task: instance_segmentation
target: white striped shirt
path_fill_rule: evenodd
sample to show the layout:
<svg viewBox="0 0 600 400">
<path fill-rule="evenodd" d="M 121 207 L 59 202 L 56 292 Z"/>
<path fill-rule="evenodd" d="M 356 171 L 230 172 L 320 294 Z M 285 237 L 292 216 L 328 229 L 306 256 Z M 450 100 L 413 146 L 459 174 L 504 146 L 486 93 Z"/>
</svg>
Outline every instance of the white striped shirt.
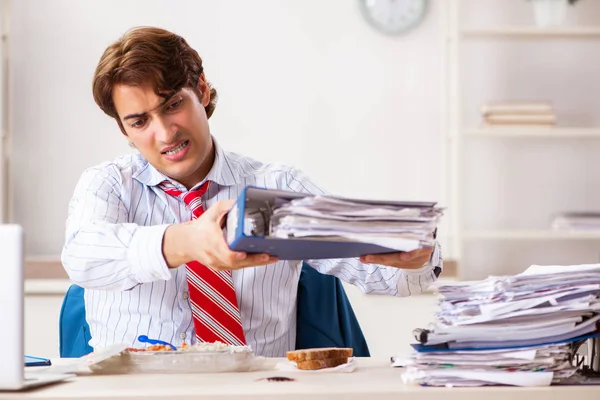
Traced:
<svg viewBox="0 0 600 400">
<path fill-rule="evenodd" d="M 86 170 L 78 183 L 70 203 L 66 231 L 66 242 L 62 252 L 62 262 L 71 280 L 85 289 L 86 318 L 90 326 L 92 348 L 98 348 L 117 343 L 124 343 L 133 347 L 142 347 L 137 337 L 142 335 L 179 345 L 183 342 L 196 343 L 188 292 L 185 268 L 168 268 L 162 253 L 162 239 L 167 225 L 191 220 L 191 212 L 180 199 L 168 195 L 156 186 L 168 178 L 153 167 L 137 152 Z M 301 261 L 280 261 L 269 266 L 234 270 L 232 276 L 247 342 L 258 355 L 279 357 L 295 347 L 297 287 L 302 265 Z M 216 155 L 213 167 L 205 179 L 213 182 L 203 199 L 205 210 L 219 200 L 235 199 L 246 185 L 314 194 L 325 193 L 297 169 L 277 164 L 264 164 L 247 157 L 223 151 L 215 140 Z M 330 274 L 357 286 L 365 293 L 404 296 L 421 292 L 436 279 L 433 268 L 442 266 L 441 252 L 437 244 L 430 262 L 418 270 L 407 270 L 361 263 L 358 259 L 320 260 L 307 260 L 308 264 L 322 273 Z M 171 181 L 182 191 L 187 190 L 181 184 Z"/>
</svg>

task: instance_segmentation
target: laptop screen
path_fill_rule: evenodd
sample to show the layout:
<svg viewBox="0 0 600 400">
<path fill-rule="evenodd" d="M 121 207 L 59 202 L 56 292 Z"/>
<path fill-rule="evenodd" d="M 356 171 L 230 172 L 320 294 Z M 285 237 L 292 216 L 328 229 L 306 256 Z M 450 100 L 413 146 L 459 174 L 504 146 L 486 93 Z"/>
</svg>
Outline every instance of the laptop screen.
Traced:
<svg viewBox="0 0 600 400">
<path fill-rule="evenodd" d="M 23 229 L 17 225 L 0 225 L 0 268 L 1 274 L 0 287 L 0 342 L 3 346 L 2 358 L 0 356 L 0 389 L 17 387 L 22 383 L 24 374 L 23 360 L 24 352 L 23 334 L 24 330 L 23 319 L 24 301 L 23 294 L 24 244 Z"/>
</svg>

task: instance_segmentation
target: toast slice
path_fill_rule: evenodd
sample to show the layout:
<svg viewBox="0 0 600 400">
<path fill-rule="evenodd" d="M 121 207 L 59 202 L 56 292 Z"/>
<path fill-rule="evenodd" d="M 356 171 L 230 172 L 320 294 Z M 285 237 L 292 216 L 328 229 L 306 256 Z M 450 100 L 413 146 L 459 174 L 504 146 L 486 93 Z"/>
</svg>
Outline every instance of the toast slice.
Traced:
<svg viewBox="0 0 600 400">
<path fill-rule="evenodd" d="M 300 370 L 317 370 L 327 368 L 338 367 L 336 366 L 342 365 L 348 362 L 348 357 L 344 357 L 340 358 L 328 358 L 324 359 L 308 360 L 296 362 L 297 368 Z"/>
<path fill-rule="evenodd" d="M 353 348 L 315 348 L 313 349 L 307 349 L 292 351 L 287 352 L 287 356 L 288 360 L 298 362 L 306 361 L 311 360 L 334 359 L 345 358 L 352 357 L 353 353 Z"/>
</svg>

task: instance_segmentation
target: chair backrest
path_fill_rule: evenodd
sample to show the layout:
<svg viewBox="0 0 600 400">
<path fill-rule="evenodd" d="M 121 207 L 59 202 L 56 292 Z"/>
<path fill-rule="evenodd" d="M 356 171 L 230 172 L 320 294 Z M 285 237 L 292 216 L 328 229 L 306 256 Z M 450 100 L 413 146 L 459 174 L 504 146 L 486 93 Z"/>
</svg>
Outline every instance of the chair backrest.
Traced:
<svg viewBox="0 0 600 400">
<path fill-rule="evenodd" d="M 77 358 L 86 355 L 93 351 L 92 347 L 88 344 L 91 337 L 89 330 L 89 326 L 86 320 L 85 304 L 84 299 L 84 289 L 76 285 L 71 285 L 66 294 L 61 307 L 59 318 L 59 353 L 61 358 Z"/>
<path fill-rule="evenodd" d="M 370 353 L 364 335 L 340 280 L 333 276 L 321 274 L 304 262 L 298 288 L 296 349 L 335 347 L 346 347 L 353 348 L 353 355 L 359 357 L 369 357 Z"/>
<path fill-rule="evenodd" d="M 338 278 L 320 273 L 304 262 L 298 288 L 296 349 L 332 347 L 353 347 L 355 356 L 366 357 L 370 355 L 368 347 L 362 331 L 341 283 Z M 76 285 L 72 285 L 64 298 L 59 317 L 60 358 L 77 358 L 94 351 L 88 344 L 91 337 L 85 315 L 84 289 Z"/>
</svg>

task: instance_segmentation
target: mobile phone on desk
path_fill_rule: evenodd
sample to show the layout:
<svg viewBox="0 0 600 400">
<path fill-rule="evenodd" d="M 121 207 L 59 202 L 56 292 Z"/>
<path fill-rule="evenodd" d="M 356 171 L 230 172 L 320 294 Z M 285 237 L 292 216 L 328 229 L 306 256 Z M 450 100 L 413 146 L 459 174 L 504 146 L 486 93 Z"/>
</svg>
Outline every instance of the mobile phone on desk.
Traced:
<svg viewBox="0 0 600 400">
<path fill-rule="evenodd" d="M 29 356 L 25 355 L 24 360 L 25 363 L 25 367 L 44 366 L 50 366 L 52 365 L 50 359 L 37 357 Z"/>
</svg>

